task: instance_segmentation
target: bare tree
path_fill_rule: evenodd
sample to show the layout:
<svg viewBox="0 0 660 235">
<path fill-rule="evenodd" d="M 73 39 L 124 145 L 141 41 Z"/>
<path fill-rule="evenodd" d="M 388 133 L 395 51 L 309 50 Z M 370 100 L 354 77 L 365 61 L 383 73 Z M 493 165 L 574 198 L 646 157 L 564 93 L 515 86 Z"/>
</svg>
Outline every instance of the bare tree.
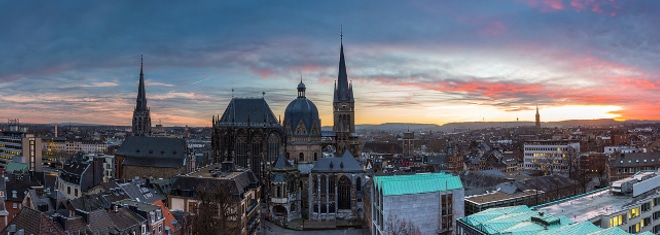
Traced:
<svg viewBox="0 0 660 235">
<path fill-rule="evenodd" d="M 400 219 L 395 215 L 390 215 L 386 223 L 386 227 L 387 231 L 386 234 L 391 235 L 422 235 L 421 231 L 418 226 L 417 226 L 411 221 L 407 219 Z"/>
<path fill-rule="evenodd" d="M 241 201 L 230 192 L 231 187 L 223 182 L 218 182 L 204 181 L 197 185 L 196 194 L 198 199 L 196 210 L 191 214 L 192 226 L 192 234 L 240 234 L 242 227 L 240 223 L 240 213 L 238 209 Z"/>
</svg>

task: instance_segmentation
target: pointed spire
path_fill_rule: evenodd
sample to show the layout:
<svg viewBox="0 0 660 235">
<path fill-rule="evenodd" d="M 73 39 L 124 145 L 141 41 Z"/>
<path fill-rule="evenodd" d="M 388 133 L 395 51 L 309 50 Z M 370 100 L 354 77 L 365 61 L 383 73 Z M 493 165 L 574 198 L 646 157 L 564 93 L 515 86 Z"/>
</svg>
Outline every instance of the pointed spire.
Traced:
<svg viewBox="0 0 660 235">
<path fill-rule="evenodd" d="M 144 81 L 143 64 L 143 57 L 141 54 L 140 68 L 139 83 L 137 99 L 137 104 L 136 109 L 141 110 L 146 110 L 147 108 L 147 103 L 145 87 Z"/>
<path fill-rule="evenodd" d="M 340 59 L 339 63 L 338 84 L 335 90 L 335 102 L 346 101 L 352 102 L 353 100 L 351 99 L 352 95 L 349 88 L 346 68 L 344 55 L 343 48 L 343 28 L 341 29 L 340 38 L 341 42 L 340 43 Z"/>
</svg>

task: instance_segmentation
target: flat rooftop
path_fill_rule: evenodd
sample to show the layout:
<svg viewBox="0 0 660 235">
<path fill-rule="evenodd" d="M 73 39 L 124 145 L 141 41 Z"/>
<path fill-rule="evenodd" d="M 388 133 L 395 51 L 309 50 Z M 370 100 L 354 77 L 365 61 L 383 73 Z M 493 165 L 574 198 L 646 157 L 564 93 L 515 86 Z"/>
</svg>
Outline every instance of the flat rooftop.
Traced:
<svg viewBox="0 0 660 235">
<path fill-rule="evenodd" d="M 229 179 L 230 179 L 234 177 L 243 173 L 244 173 L 242 170 L 237 167 L 237 169 L 231 172 L 223 172 L 221 171 L 222 167 L 221 164 L 214 164 L 212 165 L 207 166 L 200 168 L 201 169 L 189 173 L 185 175 L 187 176 L 198 177 L 208 178 Z"/>
<path fill-rule="evenodd" d="M 526 197 L 545 193 L 539 190 L 538 193 L 534 190 L 527 190 L 521 193 L 509 194 L 498 191 L 491 193 L 466 197 L 465 200 L 478 205 L 487 204 L 501 201 L 505 201 L 513 199 Z"/>
<path fill-rule="evenodd" d="M 620 195 L 611 195 L 609 188 L 599 191 L 585 194 L 575 197 L 564 199 L 556 203 L 546 206 L 541 205 L 533 208 L 536 210 L 542 210 L 555 215 L 564 215 L 575 222 L 579 222 L 588 221 L 593 218 L 603 215 L 608 215 L 622 210 L 623 206 L 632 202 L 633 198 L 629 196 Z"/>
</svg>

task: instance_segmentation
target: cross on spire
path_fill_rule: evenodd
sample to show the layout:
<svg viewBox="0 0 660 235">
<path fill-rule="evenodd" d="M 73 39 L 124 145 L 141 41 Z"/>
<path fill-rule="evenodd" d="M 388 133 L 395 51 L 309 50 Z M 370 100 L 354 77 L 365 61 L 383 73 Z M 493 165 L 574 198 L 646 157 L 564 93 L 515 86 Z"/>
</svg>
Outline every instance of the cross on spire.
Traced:
<svg viewBox="0 0 660 235">
<path fill-rule="evenodd" d="M 343 42 L 343 25 L 340 25 L 340 40 L 342 44 Z"/>
</svg>

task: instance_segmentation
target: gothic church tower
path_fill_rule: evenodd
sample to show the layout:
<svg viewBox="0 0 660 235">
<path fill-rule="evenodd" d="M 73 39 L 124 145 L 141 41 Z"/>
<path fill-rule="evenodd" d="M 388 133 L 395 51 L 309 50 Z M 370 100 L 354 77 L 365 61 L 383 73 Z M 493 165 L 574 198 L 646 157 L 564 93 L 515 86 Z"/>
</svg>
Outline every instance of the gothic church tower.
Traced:
<svg viewBox="0 0 660 235">
<path fill-rule="evenodd" d="M 357 144 L 357 135 L 355 129 L 354 100 L 352 86 L 348 81 L 343 49 L 343 32 L 340 36 L 340 41 L 341 45 L 340 50 L 340 55 L 338 79 L 335 84 L 333 104 L 334 123 L 333 130 L 336 136 L 337 154 L 343 154 L 344 150 L 349 150 L 355 157 L 357 152 L 356 146 Z"/>
<path fill-rule="evenodd" d="M 141 55 L 141 62 L 138 93 L 137 97 L 136 104 L 133 114 L 132 125 L 132 131 L 134 136 L 151 136 L 151 122 L 150 111 L 147 105 L 146 93 L 145 90 L 143 68 L 143 59 Z"/>
</svg>

